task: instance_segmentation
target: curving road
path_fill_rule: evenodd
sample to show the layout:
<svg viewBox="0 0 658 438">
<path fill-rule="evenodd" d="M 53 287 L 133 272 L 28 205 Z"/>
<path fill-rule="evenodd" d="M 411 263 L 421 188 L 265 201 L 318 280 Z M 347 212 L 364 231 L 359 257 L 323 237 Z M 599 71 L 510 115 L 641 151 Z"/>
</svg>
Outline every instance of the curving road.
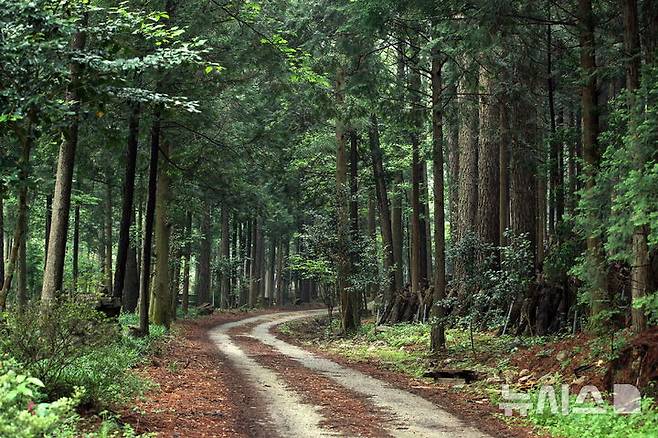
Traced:
<svg viewBox="0 0 658 438">
<path fill-rule="evenodd" d="M 377 418 L 378 431 L 367 436 L 416 437 L 486 437 L 487 435 L 468 425 L 424 398 L 390 385 L 386 382 L 341 365 L 278 339 L 270 331 L 272 327 L 292 320 L 310 317 L 321 314 L 324 310 L 266 314 L 221 325 L 211 331 L 210 336 L 219 349 L 244 376 L 267 407 L 266 420 L 281 437 L 354 436 L 349 432 L 340 429 L 332 408 L 332 403 L 319 403 L 313 394 L 305 393 L 314 390 L 298 383 L 300 373 L 324 381 L 330 382 L 331 388 L 322 391 L 332 392 L 336 404 L 358 398 L 363 406 Z M 294 361 L 294 366 L 281 365 L 290 360 Z"/>
</svg>

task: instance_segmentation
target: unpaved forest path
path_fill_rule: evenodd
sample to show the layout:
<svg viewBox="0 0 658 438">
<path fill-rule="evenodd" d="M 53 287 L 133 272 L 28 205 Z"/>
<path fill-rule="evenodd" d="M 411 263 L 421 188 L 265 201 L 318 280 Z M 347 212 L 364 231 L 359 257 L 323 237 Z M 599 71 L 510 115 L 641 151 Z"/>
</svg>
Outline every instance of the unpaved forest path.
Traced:
<svg viewBox="0 0 658 438">
<path fill-rule="evenodd" d="M 248 384 L 267 412 L 260 412 L 263 428 L 274 431 L 282 437 L 361 436 L 374 437 L 483 437 L 488 436 L 424 398 L 290 344 L 271 334 L 272 328 L 285 322 L 321 314 L 324 310 L 308 310 L 303 311 L 265 314 L 222 324 L 210 330 L 210 338 L 240 376 L 235 376 Z"/>
</svg>

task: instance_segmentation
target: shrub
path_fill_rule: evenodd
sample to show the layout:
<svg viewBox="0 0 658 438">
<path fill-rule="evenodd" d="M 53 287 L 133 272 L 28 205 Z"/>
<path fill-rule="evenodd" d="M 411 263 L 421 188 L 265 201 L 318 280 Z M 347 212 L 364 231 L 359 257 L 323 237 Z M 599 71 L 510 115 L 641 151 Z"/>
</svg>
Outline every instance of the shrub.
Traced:
<svg viewBox="0 0 658 438">
<path fill-rule="evenodd" d="M 40 392 L 44 385 L 41 381 L 25 373 L 21 372 L 16 362 L 5 357 L 0 357 L 0 437 L 28 438 L 39 436 L 75 437 L 75 426 L 78 418 L 74 410 L 83 393 L 81 390 L 76 390 L 72 398 L 62 398 L 51 403 L 38 403 L 42 396 Z"/>
<path fill-rule="evenodd" d="M 37 305 L 28 307 L 21 312 L 6 313 L 6 318 L 0 329 L 2 333 L 0 348 L 26 367 L 30 374 L 42 381 L 51 396 L 69 395 L 78 383 L 74 381 L 67 381 L 66 374 L 80 363 L 84 357 L 99 349 L 112 343 L 120 336 L 117 325 L 112 323 L 88 304 L 77 303 L 72 300 L 62 300 L 45 311 Z"/>
</svg>

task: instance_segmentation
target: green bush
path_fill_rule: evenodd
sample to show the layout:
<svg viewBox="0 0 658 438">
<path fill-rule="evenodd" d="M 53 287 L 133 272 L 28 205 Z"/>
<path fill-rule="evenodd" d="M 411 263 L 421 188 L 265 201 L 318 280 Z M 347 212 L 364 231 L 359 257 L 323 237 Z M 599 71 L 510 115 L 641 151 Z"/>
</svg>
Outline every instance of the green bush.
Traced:
<svg viewBox="0 0 658 438">
<path fill-rule="evenodd" d="M 16 362 L 6 357 L 0 357 L 0 436 L 4 437 L 27 438 L 42 436 L 71 437 L 75 436 L 75 426 L 78 418 L 75 412 L 75 407 L 83 394 L 82 390 L 77 389 L 72 397 L 59 399 L 51 403 L 39 403 L 42 396 L 40 390 L 45 386 L 41 381 L 22 372 Z"/>
</svg>

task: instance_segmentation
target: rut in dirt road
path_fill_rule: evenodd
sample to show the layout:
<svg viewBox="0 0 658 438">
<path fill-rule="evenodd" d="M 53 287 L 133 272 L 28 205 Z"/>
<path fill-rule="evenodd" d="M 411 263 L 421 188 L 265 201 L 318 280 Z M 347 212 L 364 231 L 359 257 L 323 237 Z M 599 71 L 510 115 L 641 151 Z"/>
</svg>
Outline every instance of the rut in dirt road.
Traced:
<svg viewBox="0 0 658 438">
<path fill-rule="evenodd" d="M 249 333 L 250 338 L 263 344 L 274 354 L 281 355 L 282 359 L 293 360 L 321 379 L 330 379 L 346 392 L 359 395 L 382 416 L 380 425 L 387 432 L 383 436 L 406 437 L 484 437 L 488 436 L 425 399 L 355 370 L 338 364 L 280 340 L 270 333 L 271 328 L 284 322 L 316 315 L 322 312 L 318 310 L 264 315 L 220 326 L 211 332 L 211 337 L 232 362 L 244 373 L 248 381 L 264 398 L 270 420 L 282 437 L 314 437 L 336 435 L 336 431 L 325 426 L 330 422 L 323 415 L 319 406 L 313 406 L 298 385 L 286 384 L 293 376 L 287 376 L 285 372 L 292 372 L 286 367 L 279 369 L 250 357 L 247 346 L 241 344 L 238 337 L 232 338 L 230 331 L 242 326 L 253 327 Z M 340 437 L 349 435 L 341 432 Z"/>
</svg>

